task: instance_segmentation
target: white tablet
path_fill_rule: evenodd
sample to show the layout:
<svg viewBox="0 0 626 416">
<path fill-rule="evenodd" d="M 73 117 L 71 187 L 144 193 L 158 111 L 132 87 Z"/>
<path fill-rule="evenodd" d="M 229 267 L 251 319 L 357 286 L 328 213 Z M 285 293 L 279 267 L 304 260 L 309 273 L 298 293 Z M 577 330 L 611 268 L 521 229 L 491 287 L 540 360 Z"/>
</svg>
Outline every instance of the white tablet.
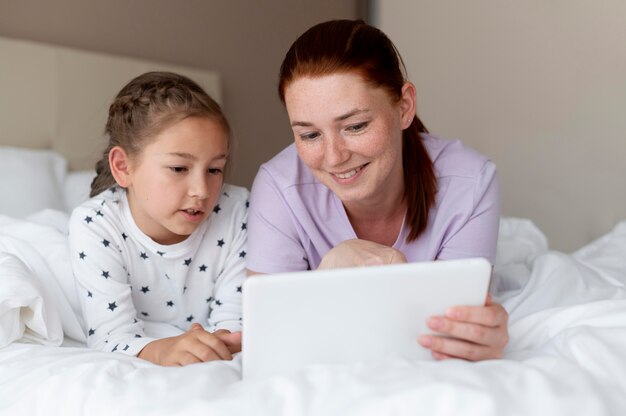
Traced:
<svg viewBox="0 0 626 416">
<path fill-rule="evenodd" d="M 468 259 L 426 262 L 379 266 L 261 275 L 250 277 L 243 284 L 243 318 L 242 363 L 244 380 L 257 379 L 299 370 L 310 364 L 341 364 L 374 359 L 396 354 L 411 359 L 432 359 L 430 351 L 420 346 L 417 340 L 419 335 L 431 332 L 425 324 L 430 316 L 443 314 L 448 307 L 459 305 L 483 305 L 486 299 L 491 272 L 491 264 L 483 258 Z"/>
</svg>

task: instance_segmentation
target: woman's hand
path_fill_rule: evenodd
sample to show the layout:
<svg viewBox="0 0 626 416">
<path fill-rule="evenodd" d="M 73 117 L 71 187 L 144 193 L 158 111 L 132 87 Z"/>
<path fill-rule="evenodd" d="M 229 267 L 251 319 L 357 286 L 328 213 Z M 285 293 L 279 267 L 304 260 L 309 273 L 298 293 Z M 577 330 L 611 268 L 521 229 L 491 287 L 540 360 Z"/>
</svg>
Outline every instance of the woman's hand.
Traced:
<svg viewBox="0 0 626 416">
<path fill-rule="evenodd" d="M 170 366 L 182 366 L 190 364 L 215 360 L 232 360 L 232 354 L 241 351 L 241 332 L 230 333 L 226 330 L 219 330 L 213 333 L 207 332 L 200 324 L 194 323 L 187 332 L 178 336 L 165 338 L 153 341 L 146 345 L 137 356 L 159 365 Z"/>
<path fill-rule="evenodd" d="M 460 358 L 472 361 L 476 361 L 501 358 L 505 347 L 508 342 L 508 312 L 499 304 L 493 303 L 489 295 L 485 306 L 457 306 L 449 309 L 444 316 L 431 317 L 428 321 L 428 327 L 434 331 L 445 336 L 429 335 L 423 335 L 419 337 L 419 343 L 426 348 L 431 349 L 433 357 L 437 359 Z"/>
<path fill-rule="evenodd" d="M 344 241 L 336 246 L 324 255 L 318 269 L 328 269 L 352 267 L 391 264 L 398 263 L 406 263 L 406 258 L 403 253 L 393 248 L 366 240 L 356 239 Z"/>
</svg>

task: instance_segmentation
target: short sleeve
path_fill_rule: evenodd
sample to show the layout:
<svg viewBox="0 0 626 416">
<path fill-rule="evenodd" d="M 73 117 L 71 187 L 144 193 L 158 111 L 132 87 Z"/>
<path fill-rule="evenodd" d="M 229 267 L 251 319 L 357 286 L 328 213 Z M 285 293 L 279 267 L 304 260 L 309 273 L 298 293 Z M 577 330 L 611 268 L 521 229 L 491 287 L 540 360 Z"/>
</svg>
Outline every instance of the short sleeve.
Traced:
<svg viewBox="0 0 626 416">
<path fill-rule="evenodd" d="M 499 186 L 495 164 L 487 160 L 477 176 L 473 190 L 471 209 L 463 225 L 454 233 L 445 239 L 437 255 L 437 259 L 452 259 L 474 257 L 484 257 L 494 265 L 495 261 L 498 232 L 500 219 Z"/>
<path fill-rule="evenodd" d="M 248 250 L 247 269 L 254 272 L 263 273 L 276 273 L 297 270 L 306 270 L 308 266 L 306 254 L 301 242 L 297 226 L 294 220 L 294 214 L 287 201 L 284 190 L 280 189 L 269 171 L 262 166 L 255 179 L 251 190 L 250 199 L 248 234 Z"/>
</svg>

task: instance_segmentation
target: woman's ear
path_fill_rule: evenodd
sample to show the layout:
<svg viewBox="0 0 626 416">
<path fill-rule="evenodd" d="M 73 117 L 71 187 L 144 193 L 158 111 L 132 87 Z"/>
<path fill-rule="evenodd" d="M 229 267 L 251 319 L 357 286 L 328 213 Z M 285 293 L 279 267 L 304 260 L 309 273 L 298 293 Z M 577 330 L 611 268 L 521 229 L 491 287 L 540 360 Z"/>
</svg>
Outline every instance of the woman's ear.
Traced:
<svg viewBox="0 0 626 416">
<path fill-rule="evenodd" d="M 124 149 L 118 146 L 114 146 L 109 153 L 109 165 L 113 177 L 119 186 L 126 189 L 131 183 L 129 158 Z"/>
<path fill-rule="evenodd" d="M 403 130 L 410 126 L 416 114 L 416 90 L 414 85 L 410 82 L 406 82 L 402 87 L 401 96 L 398 104 L 401 112 L 401 124 Z"/>
</svg>

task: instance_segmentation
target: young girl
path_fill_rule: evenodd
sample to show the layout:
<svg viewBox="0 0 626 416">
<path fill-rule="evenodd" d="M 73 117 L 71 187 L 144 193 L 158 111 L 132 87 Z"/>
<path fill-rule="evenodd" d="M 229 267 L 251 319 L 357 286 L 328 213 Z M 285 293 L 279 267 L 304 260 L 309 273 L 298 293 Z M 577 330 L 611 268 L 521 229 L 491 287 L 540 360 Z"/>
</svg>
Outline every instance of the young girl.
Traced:
<svg viewBox="0 0 626 416">
<path fill-rule="evenodd" d="M 120 91 L 110 107 L 105 132 L 109 138 L 109 145 L 96 166 L 97 176 L 92 183 L 91 199 L 75 209 L 71 216 L 69 240 L 73 271 L 76 278 L 90 347 L 137 356 L 161 365 L 181 365 L 218 359 L 229 359 L 241 349 L 241 286 L 244 273 L 248 191 L 243 188 L 223 184 L 229 152 L 229 126 L 218 104 L 190 79 L 173 73 L 150 72 L 133 79 Z M 177 336 L 157 339 L 146 336 L 145 324 L 151 322 L 167 323 L 186 331 Z"/>
</svg>

